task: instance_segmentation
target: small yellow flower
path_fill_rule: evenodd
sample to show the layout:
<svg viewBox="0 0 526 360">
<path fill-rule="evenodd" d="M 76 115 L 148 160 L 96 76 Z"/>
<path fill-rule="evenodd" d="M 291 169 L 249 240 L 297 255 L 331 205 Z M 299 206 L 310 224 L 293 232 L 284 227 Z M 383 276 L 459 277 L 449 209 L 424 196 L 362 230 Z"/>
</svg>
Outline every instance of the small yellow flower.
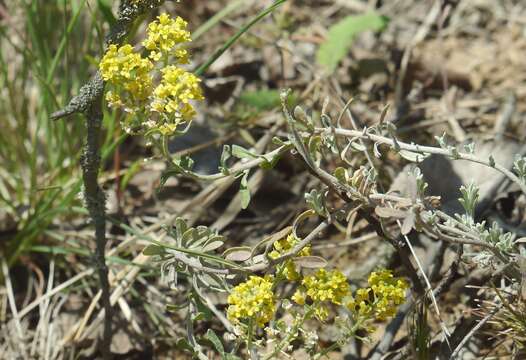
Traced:
<svg viewBox="0 0 526 360">
<path fill-rule="evenodd" d="M 186 29 L 188 23 L 179 17 L 172 19 L 166 12 L 157 17 L 157 19 L 149 24 L 147 32 L 148 37 L 142 42 L 146 49 L 150 50 L 150 58 L 156 61 L 160 60 L 164 54 L 165 57 L 172 53 L 179 61 L 179 63 L 186 63 L 188 60 L 188 55 L 185 49 L 175 49 L 176 46 L 183 43 L 191 41 L 190 33 Z"/>
<path fill-rule="evenodd" d="M 119 95 L 111 91 L 108 91 L 105 97 L 106 101 L 108 102 L 109 106 L 114 107 L 119 107 L 123 106 L 123 103 Z"/>
<path fill-rule="evenodd" d="M 372 272 L 368 279 L 368 283 L 371 287 L 358 289 L 354 297 L 347 301 L 346 305 L 352 313 L 358 316 L 365 317 L 373 317 L 379 320 L 384 320 L 395 315 L 399 305 L 405 301 L 405 293 L 408 286 L 407 282 L 401 278 L 395 278 L 390 270 L 383 269 L 376 272 Z"/>
<path fill-rule="evenodd" d="M 271 320 L 275 312 L 275 302 L 274 295 L 272 291 L 273 280 L 272 276 L 261 277 L 257 276 L 252 276 L 245 282 L 240 284 L 234 288 L 228 298 L 228 303 L 227 316 L 232 321 L 236 321 L 253 319 L 258 327 L 262 327 Z"/>
<path fill-rule="evenodd" d="M 273 244 L 274 250 L 269 253 L 268 256 L 273 259 L 275 259 L 292 249 L 299 241 L 293 234 L 290 234 L 285 238 L 278 240 Z M 277 269 L 278 275 L 284 276 L 287 280 L 292 281 L 298 281 L 301 279 L 301 275 L 293 261 L 294 260 L 287 260 L 279 265 Z M 298 253 L 298 256 L 309 256 L 311 253 L 311 246 L 307 246 Z"/>
<path fill-rule="evenodd" d="M 321 303 L 318 303 L 314 305 L 314 313 L 317 318 L 321 321 L 325 321 L 328 318 L 329 314 L 329 310 L 326 306 Z"/>
<path fill-rule="evenodd" d="M 299 305 L 304 305 L 305 303 L 306 298 L 306 294 L 304 290 L 302 289 L 297 289 L 293 296 L 292 295 L 292 300 L 298 304 Z"/>
<path fill-rule="evenodd" d="M 173 65 L 169 65 L 161 70 L 163 76 L 160 84 L 153 90 L 153 98 L 150 107 L 152 112 L 162 113 L 156 126 L 163 134 L 168 135 L 172 134 L 179 124 L 188 122 L 195 116 L 196 112 L 190 101 L 204 99 L 199 83 L 200 79 L 193 74 Z"/>
<path fill-rule="evenodd" d="M 340 305 L 345 297 L 349 294 L 350 288 L 345 276 L 340 270 L 327 271 L 324 269 L 319 269 L 314 275 L 306 276 L 301 283 L 305 286 L 307 295 L 315 302 L 318 301 L 329 301 L 335 304 Z"/>
<path fill-rule="evenodd" d="M 135 53 L 132 46 L 128 44 L 118 47 L 112 43 L 108 49 L 100 63 L 99 68 L 103 79 L 115 87 L 125 90 L 130 96 L 133 102 L 144 101 L 151 94 L 152 84 L 152 79 L 150 75 L 153 65 L 150 60 L 142 58 L 139 53 Z"/>
</svg>

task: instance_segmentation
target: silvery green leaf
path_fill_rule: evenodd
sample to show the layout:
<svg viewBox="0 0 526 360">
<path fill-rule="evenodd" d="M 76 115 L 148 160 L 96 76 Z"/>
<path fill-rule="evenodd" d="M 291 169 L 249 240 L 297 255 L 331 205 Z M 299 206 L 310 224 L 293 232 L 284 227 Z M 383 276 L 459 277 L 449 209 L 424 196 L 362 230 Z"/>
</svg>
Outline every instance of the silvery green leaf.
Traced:
<svg viewBox="0 0 526 360">
<path fill-rule="evenodd" d="M 302 257 L 297 257 L 293 258 L 293 260 L 295 264 L 304 268 L 322 268 L 326 266 L 327 265 L 327 261 L 323 258 L 318 256 L 300 256 Z"/>
<path fill-rule="evenodd" d="M 272 143 L 279 146 L 283 146 L 288 145 L 288 143 L 279 138 L 280 137 L 274 136 L 272 139 Z"/>
<path fill-rule="evenodd" d="M 401 150 L 398 152 L 401 157 L 409 161 L 419 163 L 429 156 L 429 154 L 423 154 L 406 150 Z"/>
<path fill-rule="evenodd" d="M 340 183 L 344 184 L 348 182 L 347 170 L 342 167 L 337 167 L 334 172 L 334 176 L 337 178 Z"/>
<path fill-rule="evenodd" d="M 184 219 L 180 217 L 178 217 L 175 221 L 176 232 L 177 236 L 178 239 L 182 239 L 184 233 L 188 228 L 188 227 Z"/>
<path fill-rule="evenodd" d="M 223 255 L 226 260 L 234 261 L 243 262 L 251 258 L 252 253 L 252 249 L 249 247 L 233 247 L 228 249 L 223 252 Z"/>
<path fill-rule="evenodd" d="M 259 165 L 262 169 L 267 170 L 269 170 L 275 167 L 280 158 L 280 156 L 281 155 L 277 154 L 273 156 L 265 155 L 261 155 L 260 158 L 262 158 L 264 161 Z"/>
<path fill-rule="evenodd" d="M 520 179 L 523 183 L 526 183 L 526 157 L 523 157 L 519 155 L 517 155 L 514 162 L 513 167 L 514 171 L 516 172 Z"/>
<path fill-rule="evenodd" d="M 227 161 L 231 156 L 231 147 L 226 144 L 223 146 L 223 150 L 220 159 L 220 171 L 225 175 L 229 175 L 230 172 L 227 165 Z"/>
<path fill-rule="evenodd" d="M 325 218 L 327 214 L 327 210 L 325 204 L 325 192 L 321 192 L 315 189 L 314 189 L 309 193 L 305 193 L 305 199 L 308 205 L 319 215 Z"/>
<path fill-rule="evenodd" d="M 350 143 L 350 145 L 354 150 L 362 152 L 366 151 L 366 147 L 359 143 L 357 139 L 352 139 Z"/>
<path fill-rule="evenodd" d="M 407 211 L 403 211 L 395 208 L 378 206 L 375 208 L 375 212 L 379 217 L 384 218 L 396 218 L 400 219 L 405 217 L 407 213 Z"/>
<path fill-rule="evenodd" d="M 448 147 L 446 141 L 446 134 L 445 132 L 441 135 L 443 136 L 435 136 L 435 138 L 439 144 L 439 146 L 443 149 L 447 149 Z"/>
<path fill-rule="evenodd" d="M 249 158 L 249 159 L 253 159 L 257 158 L 257 155 L 242 147 L 238 145 L 232 145 L 231 151 L 231 155 L 240 159 Z"/>
<path fill-rule="evenodd" d="M 208 243 L 202 248 L 203 253 L 204 252 L 208 252 L 213 251 L 221 247 L 224 243 L 221 241 L 213 241 Z"/>
<path fill-rule="evenodd" d="M 260 263 L 266 261 L 266 258 L 264 254 L 259 254 L 253 257 L 252 258 L 252 262 L 255 264 Z"/>
<path fill-rule="evenodd" d="M 464 149 L 466 152 L 470 154 L 474 154 L 475 146 L 474 142 L 471 142 L 464 145 Z"/>
<path fill-rule="evenodd" d="M 197 240 L 197 230 L 194 228 L 188 228 L 184 233 L 181 239 L 182 246 L 186 248 L 190 247 L 193 243 L 193 242 Z"/>
<path fill-rule="evenodd" d="M 205 273 L 197 275 L 197 280 L 200 286 L 208 289 L 217 291 L 222 292 L 227 290 L 227 286 L 223 280 L 218 275 L 211 273 Z"/>
<path fill-rule="evenodd" d="M 309 138 L 308 145 L 309 152 L 312 158 L 316 159 L 321 148 L 322 142 L 322 138 L 318 135 Z"/>
</svg>

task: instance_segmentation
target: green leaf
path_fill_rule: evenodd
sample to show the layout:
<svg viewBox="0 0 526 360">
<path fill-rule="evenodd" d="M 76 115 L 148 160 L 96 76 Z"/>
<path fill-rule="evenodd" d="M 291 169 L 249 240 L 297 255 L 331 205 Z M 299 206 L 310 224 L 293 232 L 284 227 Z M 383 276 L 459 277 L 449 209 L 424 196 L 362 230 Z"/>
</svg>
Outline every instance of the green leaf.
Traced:
<svg viewBox="0 0 526 360">
<path fill-rule="evenodd" d="M 208 329 L 207 334 L 206 332 L 205 338 L 209 340 L 214 346 L 214 347 L 223 357 L 224 351 L 225 353 L 223 345 L 221 341 L 214 331 L 212 329 Z"/>
<path fill-rule="evenodd" d="M 409 161 L 419 163 L 426 159 L 430 154 L 423 154 L 406 150 L 401 150 L 398 152 L 401 157 Z"/>
<path fill-rule="evenodd" d="M 349 50 L 355 37 L 360 33 L 368 30 L 379 31 L 383 30 L 386 26 L 388 22 L 388 18 L 373 12 L 356 16 L 348 16 L 336 24 L 330 27 L 326 41 L 320 46 L 317 52 L 317 62 L 331 72 L 335 70 L 338 64 L 345 56 Z"/>
<path fill-rule="evenodd" d="M 193 347 L 188 341 L 187 339 L 183 338 L 176 342 L 176 348 L 183 350 L 189 351 L 190 353 L 195 354 L 195 351 Z"/>
<path fill-rule="evenodd" d="M 149 245 L 143 250 L 143 254 L 147 256 L 150 256 L 161 255 L 165 253 L 165 249 L 163 247 L 156 245 Z"/>
<path fill-rule="evenodd" d="M 248 260 L 252 255 L 252 249 L 249 247 L 244 246 L 240 247 L 232 247 L 226 250 L 223 254 L 226 260 L 233 261 L 238 261 L 242 262 Z"/>
<path fill-rule="evenodd" d="M 225 144 L 223 147 L 223 149 L 220 160 L 220 166 L 219 168 L 221 172 L 225 175 L 229 175 L 230 173 L 227 163 L 227 161 L 231 156 L 231 149 L 229 145 Z"/>
<path fill-rule="evenodd" d="M 342 167 L 337 167 L 334 172 L 334 176 L 337 178 L 340 183 L 345 184 L 347 183 L 347 171 Z"/>
<path fill-rule="evenodd" d="M 327 261 L 323 258 L 318 256 L 301 256 L 303 257 L 299 257 L 293 258 L 294 263 L 304 268 L 322 268 L 326 266 L 327 265 Z"/>
<path fill-rule="evenodd" d="M 215 240 L 217 241 L 213 241 L 206 244 L 202 249 L 203 252 L 210 252 L 215 250 L 222 246 L 224 243 L 223 241 Z"/>
<path fill-rule="evenodd" d="M 234 144 L 231 149 L 231 155 L 237 158 L 242 159 L 246 158 L 253 159 L 257 158 L 257 155 L 242 147 Z"/>
<path fill-rule="evenodd" d="M 275 167 L 275 166 L 278 162 L 280 158 L 280 156 L 281 155 L 277 154 L 272 157 L 270 157 L 267 155 L 262 155 L 259 157 L 264 159 L 264 161 L 259 165 L 261 169 L 268 170 L 269 170 Z"/>
</svg>

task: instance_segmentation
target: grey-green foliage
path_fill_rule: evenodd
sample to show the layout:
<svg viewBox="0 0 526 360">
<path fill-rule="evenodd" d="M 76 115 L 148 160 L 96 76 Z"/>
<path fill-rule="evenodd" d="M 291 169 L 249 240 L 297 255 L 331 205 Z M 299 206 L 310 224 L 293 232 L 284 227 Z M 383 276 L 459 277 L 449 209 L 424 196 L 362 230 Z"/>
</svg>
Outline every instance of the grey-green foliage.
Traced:
<svg viewBox="0 0 526 360">
<path fill-rule="evenodd" d="M 526 157 L 517 156 L 514 162 L 514 164 L 513 168 L 521 181 L 522 182 L 526 184 Z"/>
<path fill-rule="evenodd" d="M 178 282 L 178 272 L 186 275 L 193 286 L 201 288 L 201 287 L 221 291 L 228 289 L 224 276 L 218 274 L 217 270 L 223 269 L 228 266 L 235 265 L 216 254 L 216 250 L 224 245 L 224 237 L 205 226 L 189 227 L 183 218 L 177 218 L 175 222 L 175 226 L 166 229 L 167 233 L 170 237 L 170 243 L 160 243 L 156 242 L 144 249 L 143 254 L 150 256 L 156 256 L 158 261 L 162 262 L 161 269 L 161 274 L 163 278 L 170 286 L 175 288 Z"/>
<path fill-rule="evenodd" d="M 323 217 L 327 217 L 328 211 L 326 207 L 325 202 L 326 191 L 319 191 L 313 188 L 309 193 L 305 193 L 305 198 L 306 202 L 312 210 L 313 210 L 319 215 Z"/>
<path fill-rule="evenodd" d="M 513 243 L 513 238 L 514 238 L 513 234 L 509 232 L 505 233 L 502 228 L 500 228 L 496 222 L 493 222 L 491 227 L 481 232 L 481 238 L 489 243 L 494 244 L 500 251 L 507 252 L 512 252 L 514 244 Z"/>
<path fill-rule="evenodd" d="M 479 195 L 479 188 L 473 183 L 471 183 L 466 186 L 463 185 L 459 188 L 463 198 L 459 198 L 459 202 L 460 202 L 469 218 L 474 219 L 475 212 L 475 208 L 478 201 Z"/>
</svg>

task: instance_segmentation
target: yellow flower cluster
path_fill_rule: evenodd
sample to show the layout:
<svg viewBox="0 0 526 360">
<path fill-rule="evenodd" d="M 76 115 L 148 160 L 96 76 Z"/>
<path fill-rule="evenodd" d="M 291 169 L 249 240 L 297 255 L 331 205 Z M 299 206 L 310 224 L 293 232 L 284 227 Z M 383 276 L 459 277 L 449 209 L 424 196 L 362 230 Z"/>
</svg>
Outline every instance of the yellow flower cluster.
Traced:
<svg viewBox="0 0 526 360">
<path fill-rule="evenodd" d="M 123 124 L 124 130 L 131 133 L 142 130 L 159 132 L 163 135 L 172 135 L 180 124 L 190 122 L 197 112 L 189 101 L 203 99 L 202 91 L 199 84 L 200 80 L 193 74 L 175 65 L 167 65 L 168 59 L 175 59 L 175 64 L 188 63 L 188 54 L 186 50 L 177 46 L 186 42 L 191 41 L 190 34 L 186 29 L 187 23 L 179 17 L 172 19 L 168 14 L 164 13 L 148 25 L 148 35 L 143 44 L 149 52 L 149 58 L 144 58 L 128 44 L 122 46 L 110 45 L 99 66 L 102 77 L 110 86 L 111 90 L 107 92 L 106 99 L 111 106 L 124 108 L 128 114 Z M 161 71 L 162 76 L 158 76 L 159 67 L 155 67 L 162 58 Z M 160 82 L 154 89 L 153 78 L 161 78 Z"/>
<path fill-rule="evenodd" d="M 153 65 L 149 60 L 141 57 L 140 54 L 135 53 L 132 46 L 128 44 L 118 47 L 113 44 L 110 45 L 99 66 L 103 79 L 111 84 L 117 89 L 125 91 L 130 97 L 133 106 L 137 106 L 137 104 L 147 99 L 151 92 L 152 86 L 152 79 L 150 75 Z M 119 95 L 108 91 L 107 100 L 112 104 L 120 104 L 121 99 Z"/>
<path fill-rule="evenodd" d="M 328 310 L 324 303 L 327 301 L 337 305 L 340 305 L 346 296 L 350 295 L 350 287 L 344 274 L 338 270 L 328 271 L 324 269 L 319 269 L 315 274 L 307 276 L 302 280 L 302 285 L 295 293 L 291 299 L 302 306 L 308 296 L 313 302 L 316 316 L 321 320 L 325 320 L 328 316 Z"/>
<path fill-rule="evenodd" d="M 307 295 L 314 301 L 330 301 L 335 304 L 339 305 L 345 296 L 349 293 L 350 287 L 344 274 L 340 270 L 327 271 L 322 268 L 317 271 L 314 275 L 306 276 L 301 283 L 305 286 Z"/>
<path fill-rule="evenodd" d="M 395 315 L 398 307 L 405 301 L 405 293 L 409 286 L 407 282 L 403 279 L 394 277 L 390 270 L 383 269 L 376 272 L 372 272 L 368 279 L 369 288 L 358 289 L 354 298 L 350 298 L 346 305 L 355 315 L 364 316 L 373 316 L 379 320 L 384 320 Z"/>
<path fill-rule="evenodd" d="M 272 290 L 273 280 L 272 276 L 261 277 L 257 276 L 251 276 L 247 281 L 240 284 L 233 289 L 228 298 L 228 302 L 227 317 L 232 321 L 248 320 L 252 319 L 258 327 L 262 327 L 272 319 L 275 311 L 275 300 Z"/>
<path fill-rule="evenodd" d="M 149 24 L 147 33 L 148 33 L 147 39 L 143 41 L 143 44 L 150 52 L 149 56 L 155 61 L 159 61 L 163 56 L 166 57 L 171 53 L 178 59 L 179 63 L 188 63 L 188 54 L 186 50 L 181 48 L 174 49 L 176 46 L 183 43 L 191 41 L 190 33 L 186 30 L 187 22 L 179 17 L 172 19 L 168 14 L 164 13 L 157 17 L 157 19 Z"/>
<path fill-rule="evenodd" d="M 293 234 L 289 234 L 286 238 L 281 239 L 273 243 L 274 250 L 269 253 L 269 258 L 275 259 L 292 249 L 299 241 Z M 294 260 L 287 260 L 278 266 L 277 271 L 278 276 L 281 275 L 290 281 L 297 281 L 301 279 L 301 275 L 293 261 Z M 299 252 L 298 256 L 307 256 L 311 255 L 311 246 L 306 246 Z"/>
<path fill-rule="evenodd" d="M 368 283 L 372 290 L 375 298 L 375 312 L 377 319 L 383 320 L 389 317 L 394 316 L 399 305 L 401 305 L 405 300 L 405 295 L 409 285 L 403 278 L 395 278 L 390 270 L 382 270 L 380 271 L 371 273 L 368 279 Z"/>
<path fill-rule="evenodd" d="M 152 111 L 173 115 L 171 117 L 167 116 L 157 125 L 163 134 L 168 134 L 173 133 L 179 124 L 191 120 L 195 115 L 195 111 L 189 100 L 202 100 L 203 96 L 199 85 L 200 79 L 193 74 L 173 65 L 170 65 L 161 70 L 163 75 L 161 82 L 155 89 L 153 93 L 153 100 L 151 105 Z"/>
</svg>

